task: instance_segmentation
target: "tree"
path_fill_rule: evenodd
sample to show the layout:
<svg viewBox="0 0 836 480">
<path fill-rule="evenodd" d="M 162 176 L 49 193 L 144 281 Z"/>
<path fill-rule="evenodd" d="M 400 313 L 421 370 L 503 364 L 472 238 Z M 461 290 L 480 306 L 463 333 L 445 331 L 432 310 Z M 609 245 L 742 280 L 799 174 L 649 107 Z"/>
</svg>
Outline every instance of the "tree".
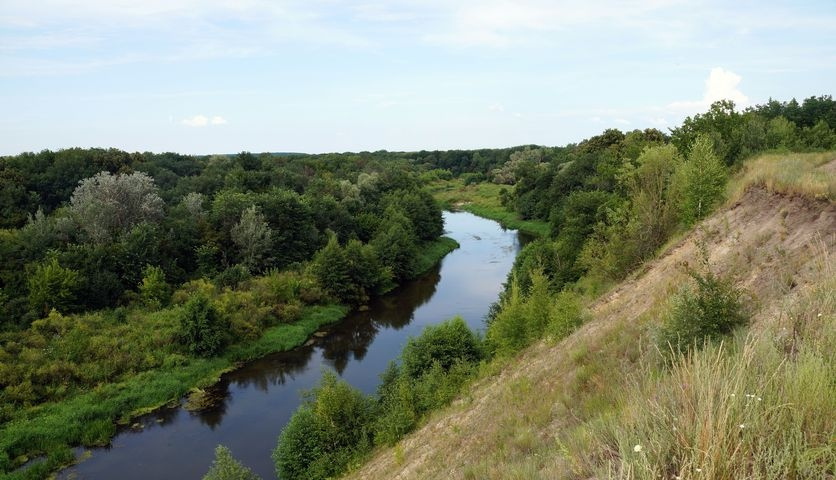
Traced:
<svg viewBox="0 0 836 480">
<path fill-rule="evenodd" d="M 686 160 L 676 172 L 673 188 L 679 202 L 681 219 L 687 225 L 691 225 L 707 215 L 722 197 L 724 191 L 727 174 L 726 167 L 714 152 L 711 140 L 706 136 L 699 136 L 692 146 Z"/>
<path fill-rule="evenodd" d="M 403 213 L 391 207 L 387 211 L 386 217 L 378 232 L 372 240 L 372 244 L 383 264 L 391 269 L 394 279 L 399 280 L 410 278 L 415 272 L 418 251 L 413 227 L 411 222 Z"/>
<path fill-rule="evenodd" d="M 326 246 L 316 253 L 309 267 L 311 272 L 324 291 L 338 300 L 346 300 L 353 296 L 351 285 L 351 278 L 349 261 L 335 234 L 331 236 Z"/>
<path fill-rule="evenodd" d="M 238 256 L 242 263 L 254 272 L 262 271 L 266 264 L 272 248 L 272 239 L 273 233 L 265 219 L 264 215 L 260 213 L 257 207 L 253 205 L 243 211 L 239 222 L 231 229 L 231 236 L 234 243 L 239 249 Z"/>
<path fill-rule="evenodd" d="M 73 307 L 76 299 L 76 292 L 79 282 L 79 275 L 77 271 L 61 267 L 57 259 L 53 257 L 45 262 L 37 265 L 29 276 L 29 304 L 41 314 L 46 314 L 53 309 L 64 312 Z"/>
<path fill-rule="evenodd" d="M 368 450 L 371 444 L 370 432 L 371 404 L 363 394 L 343 380 L 338 380 L 334 372 L 325 372 L 318 386 L 306 395 L 306 400 L 293 415 L 279 437 L 277 446 L 272 455 L 278 477 L 289 480 L 334 478 L 339 475 L 356 456 Z"/>
<path fill-rule="evenodd" d="M 456 362 L 477 363 L 481 358 L 479 342 L 476 336 L 467 326 L 462 318 L 458 316 L 435 326 L 427 326 L 419 337 L 410 339 L 402 352 L 403 372 L 415 380 L 430 370 L 436 362 L 444 371 L 449 370 Z"/>
<path fill-rule="evenodd" d="M 161 267 L 149 265 L 144 268 L 142 281 L 139 286 L 140 295 L 144 303 L 149 306 L 158 308 L 167 304 L 171 294 L 171 290 L 165 278 L 165 273 Z"/>
<path fill-rule="evenodd" d="M 89 239 L 96 243 L 109 243 L 117 235 L 142 222 L 156 223 L 163 214 L 164 202 L 158 194 L 153 178 L 142 172 L 115 175 L 108 172 L 101 172 L 95 176 L 82 180 L 74 191 L 70 200 L 72 212 L 76 217 L 82 230 L 86 233 Z"/>
<path fill-rule="evenodd" d="M 218 445 L 215 450 L 215 458 L 210 469 L 203 478 L 203 480 L 260 480 L 260 477 L 256 475 L 248 468 L 239 463 L 232 455 L 228 448 L 222 445 Z"/>
<path fill-rule="evenodd" d="M 185 305 L 181 313 L 178 337 L 179 341 L 187 350 L 192 355 L 208 357 L 218 353 L 224 345 L 225 337 L 226 323 L 206 296 L 199 294 L 190 299 Z"/>
</svg>

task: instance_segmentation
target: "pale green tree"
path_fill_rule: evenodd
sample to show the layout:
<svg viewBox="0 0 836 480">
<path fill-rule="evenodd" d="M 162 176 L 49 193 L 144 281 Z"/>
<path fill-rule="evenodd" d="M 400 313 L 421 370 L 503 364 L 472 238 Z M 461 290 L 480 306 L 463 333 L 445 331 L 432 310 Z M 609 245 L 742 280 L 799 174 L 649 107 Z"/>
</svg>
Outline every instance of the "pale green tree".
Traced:
<svg viewBox="0 0 836 480">
<path fill-rule="evenodd" d="M 248 267 L 252 272 L 262 271 L 269 257 L 273 242 L 273 232 L 269 226 L 264 215 L 260 212 L 256 206 L 252 205 L 242 212 L 240 221 L 232 227 L 231 234 L 233 242 L 239 249 L 238 255 L 242 263 Z"/>
<path fill-rule="evenodd" d="M 127 231 L 138 224 L 144 222 L 154 223 L 162 218 L 164 205 L 153 179 L 148 174 L 141 172 L 129 174 L 111 174 L 107 172 L 101 172 L 95 176 L 82 180 L 74 191 L 70 201 L 71 211 L 88 238 L 96 243 L 109 243 L 117 235 Z"/>
<path fill-rule="evenodd" d="M 203 480 L 259 480 L 261 479 L 248 468 L 244 466 L 234 458 L 228 448 L 222 445 L 218 445 L 215 450 L 215 458 L 210 469 L 203 478 Z"/>
<path fill-rule="evenodd" d="M 724 164 L 714 152 L 712 140 L 706 136 L 699 136 L 694 142 L 686 159 L 676 173 L 673 187 L 678 201 L 681 220 L 687 225 L 691 225 L 697 221 L 705 217 L 722 198 L 728 173 Z"/>
</svg>

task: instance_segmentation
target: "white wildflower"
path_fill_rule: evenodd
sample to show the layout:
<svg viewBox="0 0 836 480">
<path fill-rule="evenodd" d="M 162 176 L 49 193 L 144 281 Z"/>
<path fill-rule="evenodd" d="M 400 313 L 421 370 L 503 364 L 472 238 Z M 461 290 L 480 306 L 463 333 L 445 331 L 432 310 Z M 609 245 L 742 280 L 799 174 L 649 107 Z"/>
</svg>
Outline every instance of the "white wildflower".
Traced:
<svg viewBox="0 0 836 480">
<path fill-rule="evenodd" d="M 702 471 L 702 470 L 703 469 L 699 468 L 694 469 L 697 471 L 695 472 L 699 472 L 698 473 Z"/>
<path fill-rule="evenodd" d="M 639 444 L 637 444 L 633 447 L 633 451 L 637 453 L 642 451 L 643 447 Z"/>
<path fill-rule="evenodd" d="M 739 427 L 740 429 L 744 429 L 745 428 L 745 424 L 740 424 Z"/>
</svg>

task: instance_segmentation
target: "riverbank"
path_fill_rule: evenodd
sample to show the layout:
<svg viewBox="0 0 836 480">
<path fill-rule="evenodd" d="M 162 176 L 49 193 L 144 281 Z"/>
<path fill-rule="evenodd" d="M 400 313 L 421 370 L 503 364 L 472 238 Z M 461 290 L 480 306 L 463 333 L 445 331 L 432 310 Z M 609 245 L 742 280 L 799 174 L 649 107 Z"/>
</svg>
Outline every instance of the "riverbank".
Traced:
<svg viewBox="0 0 836 480">
<path fill-rule="evenodd" d="M 267 329 L 255 340 L 230 346 L 222 355 L 210 358 L 176 357 L 162 367 L 137 373 L 119 382 L 108 383 L 58 402 L 42 404 L 15 412 L 10 420 L 0 427 L 0 470 L 7 470 L 28 463 L 32 457 L 42 457 L 22 469 L 4 474 L 0 474 L 0 478 L 19 479 L 44 478 L 52 472 L 77 461 L 70 447 L 75 445 L 92 446 L 106 446 L 117 431 L 117 425 L 127 425 L 137 416 L 167 405 L 177 405 L 188 392 L 215 384 L 222 374 L 238 367 L 243 363 L 277 352 L 287 351 L 302 345 L 319 329 L 342 320 L 351 309 L 340 305 L 305 306 L 298 320 L 292 323 L 276 325 Z M 424 246 L 419 259 L 416 277 L 430 269 L 451 251 L 458 247 L 458 242 L 449 238 L 443 237 Z"/>
<path fill-rule="evenodd" d="M 476 215 L 496 221 L 506 228 L 520 231 L 526 234 L 538 237 L 547 237 L 550 232 L 550 225 L 546 222 L 535 220 L 524 220 L 519 218 L 515 212 L 508 211 L 500 202 L 500 190 L 513 187 L 499 185 L 491 183 L 477 183 L 466 185 L 459 178 L 450 180 L 440 180 L 429 185 L 429 190 L 437 201 L 447 210 L 460 210 L 467 211 Z"/>
</svg>

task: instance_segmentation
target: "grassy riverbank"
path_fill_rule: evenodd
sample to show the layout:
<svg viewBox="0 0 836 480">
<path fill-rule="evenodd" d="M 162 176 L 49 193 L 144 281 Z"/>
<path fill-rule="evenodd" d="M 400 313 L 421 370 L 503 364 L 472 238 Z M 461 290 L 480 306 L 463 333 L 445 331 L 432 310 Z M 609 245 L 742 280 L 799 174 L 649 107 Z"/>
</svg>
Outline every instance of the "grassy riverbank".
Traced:
<svg viewBox="0 0 836 480">
<path fill-rule="evenodd" d="M 489 183 L 481 183 L 466 185 L 459 179 L 437 181 L 430 185 L 429 189 L 435 198 L 447 209 L 454 209 L 463 210 L 499 222 L 503 227 L 518 230 L 528 234 L 540 237 L 548 236 L 551 226 L 546 222 L 535 220 L 521 220 L 516 213 L 508 210 L 500 204 L 500 190 L 510 187 Z"/>
<path fill-rule="evenodd" d="M 24 462 L 31 456 L 46 455 L 46 459 L 5 477 L 11 479 L 43 478 L 56 469 L 73 461 L 72 445 L 105 446 L 116 432 L 116 423 L 127 424 L 133 416 L 147 412 L 163 405 L 177 403 L 189 390 L 208 386 L 216 382 L 221 374 L 234 368 L 242 362 L 260 357 L 269 353 L 288 350 L 303 344 L 318 328 L 340 321 L 348 311 L 347 307 L 336 305 L 307 307 L 298 322 L 278 325 L 269 329 L 257 340 L 230 347 L 224 355 L 207 359 L 197 358 L 184 358 L 184 364 L 139 373 L 121 382 L 106 384 L 61 402 L 41 405 L 20 411 L 0 429 L 0 449 L 4 466 Z"/>
<path fill-rule="evenodd" d="M 145 362 L 154 366 L 143 370 L 141 364 L 119 376 L 118 380 L 103 383 L 88 389 L 81 388 L 58 401 L 34 405 L 7 413 L 6 420 L 0 427 L 0 472 L 0 479 L 38 479 L 76 460 L 71 449 L 75 445 L 94 446 L 106 445 L 116 432 L 118 424 L 127 424 L 134 417 L 165 405 L 176 404 L 190 391 L 214 384 L 224 372 L 230 371 L 242 363 L 271 353 L 289 350 L 303 344 L 317 329 L 341 320 L 349 311 L 349 307 L 338 305 L 314 305 L 303 307 L 296 320 L 267 328 L 255 339 L 242 341 L 228 347 L 221 355 L 209 358 L 199 358 L 182 355 L 166 339 L 175 326 L 182 306 L 177 305 L 155 312 L 138 309 L 117 315 L 107 312 L 74 317 L 55 317 L 41 329 L 59 332 L 68 339 L 59 345 L 48 344 L 49 350 L 101 349 L 106 337 L 123 340 L 112 354 L 113 368 L 121 368 L 121 364 L 134 361 L 125 350 L 137 350 L 132 355 L 146 358 Z M 249 310 L 260 311 L 258 296 L 263 283 L 255 282 L 245 291 L 228 291 L 212 293 L 219 303 L 247 314 Z M 446 236 L 422 246 L 417 262 L 416 276 L 425 273 L 448 253 L 458 247 L 458 243 Z M 74 343 L 73 337 L 85 335 L 96 331 L 97 338 L 87 343 Z M 41 457 L 24 469 L 8 472 L 36 457 Z M 58 363 L 42 363 L 52 370 L 58 368 Z M 193 288 L 206 289 L 208 285 L 200 284 Z"/>
</svg>

